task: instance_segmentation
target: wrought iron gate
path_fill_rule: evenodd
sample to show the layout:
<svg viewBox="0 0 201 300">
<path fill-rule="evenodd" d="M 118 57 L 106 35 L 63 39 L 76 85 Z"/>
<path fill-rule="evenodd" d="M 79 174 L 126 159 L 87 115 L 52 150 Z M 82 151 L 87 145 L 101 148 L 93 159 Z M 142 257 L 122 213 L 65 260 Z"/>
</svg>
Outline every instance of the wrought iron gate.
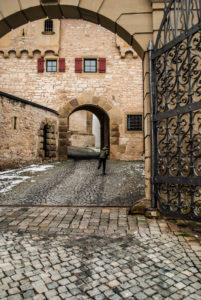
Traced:
<svg viewBox="0 0 201 300">
<path fill-rule="evenodd" d="M 154 47 L 149 47 L 150 61 L 151 119 L 152 155 L 152 206 L 158 206 L 163 214 L 192 220 L 201 221 L 201 0 L 164 0 L 165 8 L 163 20 Z"/>
</svg>

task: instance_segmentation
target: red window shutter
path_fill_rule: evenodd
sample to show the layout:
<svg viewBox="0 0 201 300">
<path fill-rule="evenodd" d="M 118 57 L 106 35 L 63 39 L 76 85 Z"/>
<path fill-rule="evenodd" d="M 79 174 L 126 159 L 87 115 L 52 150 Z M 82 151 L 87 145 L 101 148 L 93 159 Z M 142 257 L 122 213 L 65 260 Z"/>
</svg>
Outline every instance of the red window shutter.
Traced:
<svg viewBox="0 0 201 300">
<path fill-rule="evenodd" d="M 99 73 L 105 73 L 106 71 L 106 58 L 99 58 Z"/>
<path fill-rule="evenodd" d="M 40 73 L 44 72 L 44 58 L 38 58 L 38 72 Z"/>
<path fill-rule="evenodd" d="M 59 72 L 65 72 L 65 58 L 59 58 Z"/>
<path fill-rule="evenodd" d="M 82 73 L 82 58 L 75 58 L 75 73 Z"/>
</svg>

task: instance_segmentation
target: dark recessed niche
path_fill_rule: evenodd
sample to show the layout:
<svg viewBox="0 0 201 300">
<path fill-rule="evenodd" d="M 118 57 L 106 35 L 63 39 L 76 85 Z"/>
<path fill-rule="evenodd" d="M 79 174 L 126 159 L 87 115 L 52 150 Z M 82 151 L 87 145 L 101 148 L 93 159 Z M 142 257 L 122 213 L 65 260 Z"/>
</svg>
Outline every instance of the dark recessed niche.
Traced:
<svg viewBox="0 0 201 300">
<path fill-rule="evenodd" d="M 58 0 L 41 0 L 42 5 L 43 4 L 54 3 L 58 3 Z"/>
</svg>

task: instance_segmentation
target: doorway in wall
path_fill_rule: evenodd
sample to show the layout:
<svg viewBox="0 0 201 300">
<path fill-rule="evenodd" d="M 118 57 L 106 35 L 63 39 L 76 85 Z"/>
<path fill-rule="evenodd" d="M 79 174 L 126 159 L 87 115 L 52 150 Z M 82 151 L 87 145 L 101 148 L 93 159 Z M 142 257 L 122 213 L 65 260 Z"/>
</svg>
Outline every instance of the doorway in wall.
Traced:
<svg viewBox="0 0 201 300">
<path fill-rule="evenodd" d="M 83 154 L 96 157 L 99 153 L 100 149 L 101 148 L 107 145 L 109 146 L 109 118 L 107 114 L 104 110 L 97 106 L 91 105 L 84 105 L 78 107 L 69 115 L 68 122 L 68 153 L 71 157 L 73 153 L 77 153 Z"/>
</svg>

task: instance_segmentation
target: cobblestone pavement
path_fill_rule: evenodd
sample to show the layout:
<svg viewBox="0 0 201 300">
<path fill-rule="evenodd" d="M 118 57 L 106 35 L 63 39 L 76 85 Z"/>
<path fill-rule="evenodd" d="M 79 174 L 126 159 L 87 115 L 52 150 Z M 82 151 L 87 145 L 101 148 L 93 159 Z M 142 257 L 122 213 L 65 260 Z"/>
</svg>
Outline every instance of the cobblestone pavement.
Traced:
<svg viewBox="0 0 201 300">
<path fill-rule="evenodd" d="M 199 239 L 192 234 L 181 230 L 176 224 L 171 221 L 161 219 L 157 220 L 147 219 L 143 216 L 130 216 L 126 208 L 116 208 L 94 207 L 86 208 L 64 207 L 60 208 L 46 207 L 0 207 L 0 299 L 16 300 L 21 299 L 49 299 L 53 300 L 62 299 L 74 300 L 91 299 L 99 300 L 104 299 L 116 300 L 121 299 L 188 299 L 201 299 L 201 247 Z"/>
<path fill-rule="evenodd" d="M 50 205 L 83 206 L 89 205 L 96 206 L 131 206 L 137 200 L 144 196 L 144 162 L 107 161 L 106 176 L 102 176 L 101 170 L 97 170 L 98 162 L 93 159 L 91 160 L 69 160 L 63 163 L 57 163 L 46 165 L 40 165 L 19 169 L 12 171 L 0 172 L 0 204 L 20 204 L 37 205 L 46 204 Z M 17 185 L 14 183 L 20 183 Z M 12 186 L 14 187 L 9 190 Z"/>
</svg>

